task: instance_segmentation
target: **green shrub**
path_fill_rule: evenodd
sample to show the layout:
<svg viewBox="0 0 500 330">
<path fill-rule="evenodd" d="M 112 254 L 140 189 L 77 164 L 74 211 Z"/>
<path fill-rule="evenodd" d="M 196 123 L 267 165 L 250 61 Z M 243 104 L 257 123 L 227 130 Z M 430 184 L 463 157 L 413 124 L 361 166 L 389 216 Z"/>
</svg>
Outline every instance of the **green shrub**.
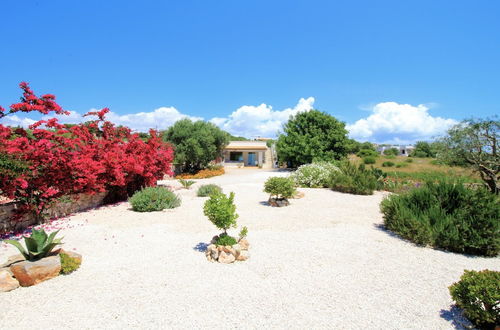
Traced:
<svg viewBox="0 0 500 330">
<path fill-rule="evenodd" d="M 248 229 L 245 225 L 241 230 L 239 234 L 239 238 L 242 239 L 246 237 L 248 233 Z"/>
<path fill-rule="evenodd" d="M 299 167 L 296 171 L 292 173 L 291 178 L 294 180 L 295 184 L 301 187 L 314 188 L 320 188 L 327 187 L 329 178 L 331 176 L 332 172 L 339 171 L 338 167 L 331 163 L 327 162 L 315 162 L 315 163 L 303 165 Z"/>
<path fill-rule="evenodd" d="M 389 156 L 387 155 L 392 155 L 397 156 L 399 154 L 399 150 L 396 148 L 388 148 L 390 149 L 385 149 L 383 152 L 383 154 Z"/>
<path fill-rule="evenodd" d="M 397 156 L 391 154 L 389 155 L 385 155 L 385 157 L 383 158 L 390 159 L 395 159 L 396 157 Z"/>
<path fill-rule="evenodd" d="M 238 214 L 236 212 L 236 206 L 234 203 L 234 194 L 232 191 L 229 195 L 229 197 L 224 194 L 220 192 L 215 192 L 217 193 L 212 194 L 209 199 L 205 202 L 204 207 L 204 213 L 213 224 L 218 228 L 222 230 L 227 234 L 227 229 L 232 227 L 236 227 L 236 219 L 238 218 Z"/>
<path fill-rule="evenodd" d="M 221 170 L 225 167 L 223 165 L 219 164 L 208 164 L 207 166 L 207 170 L 208 169 L 212 171 L 216 171 Z"/>
<path fill-rule="evenodd" d="M 498 218 L 500 211 L 499 197 L 482 188 L 478 189 L 469 189 L 460 183 L 440 181 L 436 183 L 428 182 L 421 188 L 412 190 L 400 195 L 391 195 L 381 203 L 381 209 L 384 215 L 384 221 L 386 228 L 397 233 L 403 237 L 421 245 L 429 245 L 454 252 L 488 256 L 496 256 L 500 250 L 500 222 Z"/>
<path fill-rule="evenodd" d="M 378 157 L 379 155 L 380 154 L 376 151 L 371 149 L 361 149 L 357 154 L 358 157 L 363 158 L 369 156 L 374 157 Z"/>
<path fill-rule="evenodd" d="M 378 180 L 380 175 L 380 171 L 368 170 L 362 164 L 358 167 L 348 161 L 340 162 L 339 171 L 332 174 L 329 181 L 328 187 L 337 191 L 362 195 L 369 195 L 374 193 L 372 192 L 378 188 Z"/>
<path fill-rule="evenodd" d="M 162 187 L 147 187 L 135 193 L 129 200 L 133 210 L 139 212 L 143 212 L 160 211 L 164 209 L 169 209 L 174 208 L 180 206 L 181 201 L 180 197 L 176 195 L 172 192 Z"/>
<path fill-rule="evenodd" d="M 386 161 L 382 163 L 382 167 L 392 167 L 396 164 L 394 162 L 390 161 Z"/>
<path fill-rule="evenodd" d="M 290 198 L 294 195 L 295 191 L 295 186 L 294 182 L 291 178 L 283 177 L 271 177 L 264 183 L 264 192 L 269 193 L 271 198 L 286 199 Z"/>
<path fill-rule="evenodd" d="M 397 163 L 396 166 L 396 168 L 401 168 L 409 166 L 409 164 L 405 162 L 400 162 L 402 163 Z"/>
<path fill-rule="evenodd" d="M 207 185 L 203 185 L 198 188 L 197 195 L 199 197 L 207 197 L 214 193 L 218 192 L 222 192 L 222 188 L 219 186 L 215 184 L 205 184 Z"/>
<path fill-rule="evenodd" d="M 465 270 L 459 281 L 449 287 L 450 293 L 457 306 L 463 310 L 466 317 L 475 325 L 481 329 L 491 329 L 500 324 L 500 272 L 487 270 L 479 271 L 480 272 Z"/>
<path fill-rule="evenodd" d="M 189 189 L 190 189 L 190 188 L 194 183 L 195 185 L 195 181 L 191 180 L 181 179 L 183 178 L 179 179 L 178 178 L 179 183 L 184 187 L 182 188 Z"/>
<path fill-rule="evenodd" d="M 220 235 L 219 236 L 215 243 L 216 245 L 225 246 L 231 246 L 237 244 L 237 239 L 224 233 Z"/>
<path fill-rule="evenodd" d="M 375 164 L 376 162 L 376 158 L 372 156 L 368 156 L 363 158 L 363 163 L 366 164 Z"/>
<path fill-rule="evenodd" d="M 412 158 L 409 158 L 405 159 L 405 162 L 410 163 L 414 162 L 413 161 L 413 159 Z"/>
<path fill-rule="evenodd" d="M 422 158 L 426 158 L 428 156 L 426 152 L 421 151 L 417 150 L 412 153 L 412 157 Z"/>
<path fill-rule="evenodd" d="M 30 237 L 24 237 L 24 241 L 26 246 L 26 249 L 22 246 L 20 242 L 16 240 L 5 240 L 5 242 L 10 244 L 16 247 L 24 257 L 27 260 L 32 261 L 40 259 L 45 257 L 49 255 L 56 246 L 62 244 L 62 239 L 55 239 L 55 237 L 60 230 L 53 232 L 48 236 L 44 229 L 37 230 L 33 229 Z"/>
<path fill-rule="evenodd" d="M 79 268 L 81 264 L 80 260 L 76 258 L 73 258 L 69 255 L 63 252 L 59 254 L 59 255 L 61 263 L 61 269 L 60 273 L 63 274 L 68 274 L 73 272 Z"/>
</svg>

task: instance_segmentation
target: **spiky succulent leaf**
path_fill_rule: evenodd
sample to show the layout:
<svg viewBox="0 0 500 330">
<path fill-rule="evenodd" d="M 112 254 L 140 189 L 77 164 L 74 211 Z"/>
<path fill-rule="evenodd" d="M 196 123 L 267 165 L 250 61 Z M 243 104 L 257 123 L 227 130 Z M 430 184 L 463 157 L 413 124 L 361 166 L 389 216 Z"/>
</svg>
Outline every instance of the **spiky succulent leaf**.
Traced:
<svg viewBox="0 0 500 330">
<path fill-rule="evenodd" d="M 32 237 L 25 237 L 24 240 L 26 247 L 28 252 L 38 252 L 39 250 L 39 243 Z"/>
<path fill-rule="evenodd" d="M 16 247 L 25 258 L 25 259 L 29 259 L 29 255 L 25 248 L 21 245 L 19 241 L 13 240 L 5 240 L 5 242 L 12 245 Z"/>
</svg>

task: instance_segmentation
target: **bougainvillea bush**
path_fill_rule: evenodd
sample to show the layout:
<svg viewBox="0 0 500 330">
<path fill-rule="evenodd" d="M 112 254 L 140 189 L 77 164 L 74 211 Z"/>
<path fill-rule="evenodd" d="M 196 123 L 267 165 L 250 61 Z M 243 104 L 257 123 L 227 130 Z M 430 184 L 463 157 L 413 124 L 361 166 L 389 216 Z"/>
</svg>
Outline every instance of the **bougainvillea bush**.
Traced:
<svg viewBox="0 0 500 330">
<path fill-rule="evenodd" d="M 41 221 L 45 210 L 59 198 L 66 195 L 109 191 L 112 200 L 123 199 L 142 187 L 156 185 L 156 181 L 162 178 L 166 174 L 171 175 L 171 163 L 173 159 L 173 150 L 171 146 L 160 139 L 154 130 L 150 130 L 149 139 L 143 140 L 126 127 L 117 127 L 104 118 L 110 109 L 105 108 L 97 112 L 90 112 L 85 115 L 98 117 L 78 125 L 61 125 L 56 118 L 36 122 L 27 129 L 8 127 L 0 124 L 0 194 L 7 197 L 21 202 L 20 214 L 31 212 Z M 51 113 L 59 115 L 70 114 L 55 102 L 55 96 L 50 94 L 37 97 L 25 82 L 19 84 L 23 92 L 21 102 L 11 105 L 8 110 L 0 107 L 0 118 L 18 112 L 37 112 L 47 115 Z"/>
</svg>

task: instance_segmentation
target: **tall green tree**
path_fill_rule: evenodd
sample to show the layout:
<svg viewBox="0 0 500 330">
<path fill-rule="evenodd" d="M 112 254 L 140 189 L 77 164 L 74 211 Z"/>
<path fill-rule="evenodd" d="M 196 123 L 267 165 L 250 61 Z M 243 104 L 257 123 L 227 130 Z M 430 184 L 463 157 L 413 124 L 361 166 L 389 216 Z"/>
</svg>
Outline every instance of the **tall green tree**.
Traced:
<svg viewBox="0 0 500 330">
<path fill-rule="evenodd" d="M 276 146 L 277 146 L 279 160 L 283 162 L 289 162 L 294 167 L 310 163 L 314 161 L 340 159 L 346 157 L 348 145 L 347 131 L 343 122 L 339 121 L 334 117 L 324 112 L 317 110 L 312 110 L 307 112 L 302 112 L 290 118 L 283 128 L 283 133 L 279 135 Z"/>
<path fill-rule="evenodd" d="M 500 157 L 498 153 L 499 141 L 500 121 L 496 118 L 493 119 L 468 119 L 455 126 L 450 129 L 445 137 L 439 140 L 443 147 L 438 154 L 438 158 L 451 165 L 463 165 L 468 166 L 480 174 L 482 179 L 493 193 L 500 194 L 500 182 L 499 178 L 500 168 Z"/>
<path fill-rule="evenodd" d="M 174 163 L 181 166 L 185 172 L 194 172 L 206 168 L 209 163 L 221 155 L 224 148 L 229 143 L 229 135 L 218 127 L 211 123 L 203 121 L 196 121 L 194 122 L 189 119 L 184 119 L 178 121 L 167 130 L 162 133 L 163 139 L 173 145 L 175 149 L 175 158 Z"/>
</svg>

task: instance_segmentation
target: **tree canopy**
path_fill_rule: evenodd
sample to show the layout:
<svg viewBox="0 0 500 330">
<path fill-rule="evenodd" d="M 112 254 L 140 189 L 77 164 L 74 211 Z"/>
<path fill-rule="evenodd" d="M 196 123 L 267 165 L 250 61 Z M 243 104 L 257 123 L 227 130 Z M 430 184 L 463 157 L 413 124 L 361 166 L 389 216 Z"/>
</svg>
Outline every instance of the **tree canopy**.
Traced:
<svg viewBox="0 0 500 330">
<path fill-rule="evenodd" d="M 500 121 L 496 119 L 468 119 L 455 126 L 450 129 L 445 137 L 440 140 L 443 147 L 440 151 L 438 157 L 445 162 L 451 165 L 464 165 L 470 167 L 479 173 L 482 179 L 487 185 L 492 192 L 498 194 L 500 191 L 499 183 L 500 159 L 498 152 L 499 135 Z"/>
<path fill-rule="evenodd" d="M 334 117 L 324 112 L 317 110 L 313 110 L 306 112 L 302 112 L 290 118 L 283 128 L 283 133 L 279 135 L 277 142 L 278 157 L 280 161 L 288 162 L 294 167 L 310 163 L 314 161 L 338 159 L 344 158 L 347 153 L 347 131 L 343 122 L 339 121 Z"/>
<path fill-rule="evenodd" d="M 171 143 L 175 149 L 175 157 L 174 164 L 182 166 L 183 171 L 191 172 L 195 172 L 204 168 L 211 162 L 221 155 L 224 148 L 228 143 L 229 139 L 229 135 L 218 127 L 211 123 L 203 121 L 196 121 L 194 122 L 189 119 L 184 119 L 178 121 L 162 134 L 164 140 Z"/>
</svg>

